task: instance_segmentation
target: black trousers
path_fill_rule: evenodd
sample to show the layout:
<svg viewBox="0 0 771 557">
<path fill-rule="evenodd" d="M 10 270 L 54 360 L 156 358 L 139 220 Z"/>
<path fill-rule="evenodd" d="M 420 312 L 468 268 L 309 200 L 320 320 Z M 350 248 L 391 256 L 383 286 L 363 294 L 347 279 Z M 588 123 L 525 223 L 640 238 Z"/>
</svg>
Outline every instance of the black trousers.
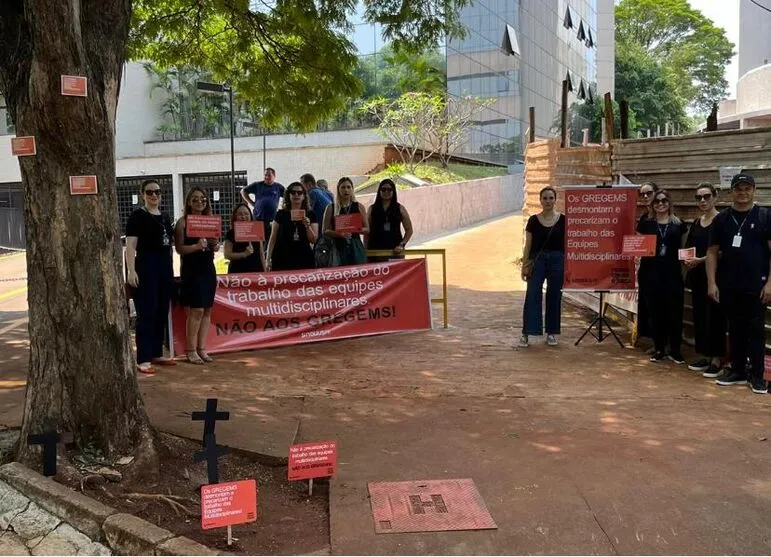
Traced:
<svg viewBox="0 0 771 557">
<path fill-rule="evenodd" d="M 746 375 L 747 360 L 749 356 L 751 367 L 749 371 L 749 377 L 762 377 L 764 368 L 765 344 L 765 319 L 766 307 L 760 299 L 760 293 L 749 293 L 726 290 L 720 290 L 721 305 L 725 307 L 728 323 L 730 354 L 733 371 Z"/>
<path fill-rule="evenodd" d="M 647 277 L 641 277 L 641 282 L 646 282 L 645 286 L 641 285 L 641 289 L 646 293 L 645 300 L 650 318 L 655 350 L 659 352 L 665 352 L 668 344 L 670 354 L 680 355 L 681 351 L 683 321 L 684 287 L 679 268 L 658 269 Z"/>
<path fill-rule="evenodd" d="M 692 301 L 695 342 L 696 353 L 709 358 L 724 358 L 726 354 L 726 339 L 727 325 L 724 307 L 708 297 L 708 289 L 706 272 L 702 267 L 691 270 L 688 275 L 688 284 L 692 292 Z"/>
<path fill-rule="evenodd" d="M 138 287 L 134 291 L 134 299 L 137 317 L 136 330 L 137 364 L 148 362 L 163 355 L 164 336 L 167 329 L 168 313 L 172 290 L 173 272 L 171 254 L 144 253 L 136 257 L 135 267 L 138 277 Z"/>
</svg>

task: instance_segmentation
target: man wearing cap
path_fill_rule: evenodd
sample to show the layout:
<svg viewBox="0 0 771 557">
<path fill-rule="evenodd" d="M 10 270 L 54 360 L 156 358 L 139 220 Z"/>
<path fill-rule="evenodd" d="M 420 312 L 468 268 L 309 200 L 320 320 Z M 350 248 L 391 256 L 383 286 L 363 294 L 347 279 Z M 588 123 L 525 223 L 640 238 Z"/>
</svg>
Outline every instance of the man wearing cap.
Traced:
<svg viewBox="0 0 771 557">
<path fill-rule="evenodd" d="M 729 338 L 732 369 L 717 379 L 717 385 L 744 385 L 748 383 L 754 393 L 767 393 L 767 385 L 763 377 L 765 349 L 765 318 L 766 306 L 771 300 L 771 284 L 767 281 L 771 273 L 771 229 L 768 210 L 754 205 L 755 178 L 745 172 L 734 176 L 731 183 L 732 206 L 715 217 L 711 232 L 706 264 L 709 296 L 721 304 L 725 309 L 728 318 Z M 749 374 L 746 369 L 748 356 L 750 361 Z"/>
</svg>

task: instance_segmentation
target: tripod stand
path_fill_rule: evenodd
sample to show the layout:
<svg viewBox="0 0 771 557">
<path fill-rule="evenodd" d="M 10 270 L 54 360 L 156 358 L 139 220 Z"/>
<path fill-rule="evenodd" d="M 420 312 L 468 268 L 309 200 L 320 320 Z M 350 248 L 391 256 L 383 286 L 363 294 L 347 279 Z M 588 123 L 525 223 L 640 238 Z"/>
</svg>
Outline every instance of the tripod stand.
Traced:
<svg viewBox="0 0 771 557">
<path fill-rule="evenodd" d="M 611 326 L 604 314 L 605 312 L 605 308 L 604 297 L 609 291 L 606 290 L 594 291 L 599 294 L 599 309 L 595 317 L 587 328 L 575 343 L 575 347 L 579 344 L 587 334 L 591 334 L 601 344 L 609 335 L 607 334 L 603 335 L 603 325 L 605 325 L 610 333 L 622 348 L 625 347 Z M 598 332 L 596 334 L 593 329 L 596 324 Z"/>
</svg>

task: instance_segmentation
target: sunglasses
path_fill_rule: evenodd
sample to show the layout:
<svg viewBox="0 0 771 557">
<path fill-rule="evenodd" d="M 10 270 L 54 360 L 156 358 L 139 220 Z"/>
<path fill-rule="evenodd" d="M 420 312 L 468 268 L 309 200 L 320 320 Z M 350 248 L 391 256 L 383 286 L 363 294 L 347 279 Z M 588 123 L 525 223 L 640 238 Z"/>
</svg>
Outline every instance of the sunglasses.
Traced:
<svg viewBox="0 0 771 557">
<path fill-rule="evenodd" d="M 148 189 L 143 192 L 147 195 L 154 196 L 159 196 L 161 193 L 161 189 Z"/>
<path fill-rule="evenodd" d="M 290 195 L 304 195 L 305 193 L 304 191 L 300 190 L 292 190 L 291 192 L 290 190 Z"/>
<path fill-rule="evenodd" d="M 713 194 L 709 193 L 708 194 L 698 195 L 700 194 L 695 195 L 695 199 L 698 201 L 704 201 L 712 199 L 712 195 Z"/>
<path fill-rule="evenodd" d="M 653 203 L 657 205 L 667 205 L 671 202 L 667 199 L 664 198 L 654 199 Z"/>
</svg>

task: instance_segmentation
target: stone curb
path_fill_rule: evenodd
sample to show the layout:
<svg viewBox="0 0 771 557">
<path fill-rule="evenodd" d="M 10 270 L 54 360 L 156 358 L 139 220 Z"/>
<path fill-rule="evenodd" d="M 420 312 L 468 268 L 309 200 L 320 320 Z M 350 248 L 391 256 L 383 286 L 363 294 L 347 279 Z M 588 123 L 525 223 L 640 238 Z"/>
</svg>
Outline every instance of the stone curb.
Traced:
<svg viewBox="0 0 771 557">
<path fill-rule="evenodd" d="M 96 542 L 107 543 L 114 553 L 120 555 L 219 555 L 223 554 L 182 536 L 176 536 L 171 532 L 132 515 L 118 512 L 118 511 L 39 474 L 16 462 L 0 466 L 0 478 L 30 500 L 75 528 Z"/>
</svg>

